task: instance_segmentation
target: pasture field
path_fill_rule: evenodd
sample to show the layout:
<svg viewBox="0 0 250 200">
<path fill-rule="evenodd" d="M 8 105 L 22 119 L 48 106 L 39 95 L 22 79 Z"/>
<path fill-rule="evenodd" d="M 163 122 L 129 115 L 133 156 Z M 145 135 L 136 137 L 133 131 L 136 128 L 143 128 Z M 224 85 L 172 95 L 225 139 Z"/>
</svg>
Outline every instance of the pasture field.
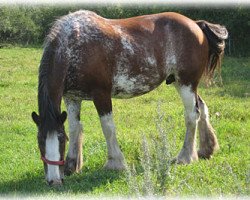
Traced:
<svg viewBox="0 0 250 200">
<path fill-rule="evenodd" d="M 53 188 L 47 186 L 45 182 L 42 162 L 38 150 L 36 136 L 37 129 L 30 116 L 32 111 L 37 111 L 37 85 L 38 67 L 43 49 L 37 48 L 16 48 L 0 48 L 0 195 L 15 195 L 45 196 L 65 195 L 124 196 L 155 195 L 184 196 L 249 196 L 250 172 L 250 58 L 239 58 L 225 57 L 222 68 L 223 85 L 214 84 L 208 88 L 202 83 L 199 88 L 199 92 L 209 107 L 211 122 L 217 133 L 220 149 L 210 160 L 201 160 L 190 165 L 172 165 L 168 164 L 171 157 L 175 156 L 182 147 L 185 132 L 183 106 L 177 93 L 172 85 L 168 86 L 164 83 L 158 88 L 152 92 L 140 97 L 124 100 L 113 100 L 113 109 L 119 143 L 126 158 L 128 169 L 123 172 L 107 171 L 102 168 L 105 162 L 107 152 L 105 139 L 102 133 L 97 113 L 92 102 L 88 101 L 83 102 L 81 118 L 84 126 L 84 145 L 83 150 L 84 166 L 82 172 L 65 178 L 64 186 Z M 66 123 L 66 131 L 69 124 Z"/>
</svg>

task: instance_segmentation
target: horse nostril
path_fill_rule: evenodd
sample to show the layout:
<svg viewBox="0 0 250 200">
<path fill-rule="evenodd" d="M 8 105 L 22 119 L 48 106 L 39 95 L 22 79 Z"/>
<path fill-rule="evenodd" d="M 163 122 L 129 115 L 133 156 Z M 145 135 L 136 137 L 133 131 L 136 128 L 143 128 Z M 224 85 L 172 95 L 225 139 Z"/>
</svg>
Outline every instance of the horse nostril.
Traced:
<svg viewBox="0 0 250 200">
<path fill-rule="evenodd" d="M 53 185 L 53 180 L 49 181 L 48 180 L 48 185 L 51 186 Z"/>
<path fill-rule="evenodd" d="M 63 179 L 59 180 L 54 180 L 48 181 L 48 185 L 51 186 L 59 186 L 63 184 Z"/>
</svg>

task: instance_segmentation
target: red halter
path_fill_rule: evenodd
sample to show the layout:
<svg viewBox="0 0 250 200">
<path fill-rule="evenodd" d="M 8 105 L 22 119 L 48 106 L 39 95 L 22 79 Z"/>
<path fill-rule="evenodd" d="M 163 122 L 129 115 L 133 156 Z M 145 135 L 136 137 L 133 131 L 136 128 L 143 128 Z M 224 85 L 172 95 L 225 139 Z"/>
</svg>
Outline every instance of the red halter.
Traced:
<svg viewBox="0 0 250 200">
<path fill-rule="evenodd" d="M 60 166 L 64 165 L 65 161 L 64 160 L 58 161 L 51 161 L 42 156 L 41 155 L 41 159 L 44 163 L 52 165 L 58 165 Z"/>
</svg>

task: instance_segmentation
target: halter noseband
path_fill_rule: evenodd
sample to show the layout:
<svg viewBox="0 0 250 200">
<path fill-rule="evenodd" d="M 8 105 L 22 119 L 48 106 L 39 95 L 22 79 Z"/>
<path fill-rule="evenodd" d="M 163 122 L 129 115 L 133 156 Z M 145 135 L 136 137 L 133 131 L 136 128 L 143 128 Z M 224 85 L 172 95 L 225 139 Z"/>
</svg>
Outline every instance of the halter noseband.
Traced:
<svg viewBox="0 0 250 200">
<path fill-rule="evenodd" d="M 58 161 L 51 161 L 42 156 L 41 155 L 41 159 L 44 163 L 52 165 L 58 165 L 60 166 L 64 165 L 65 161 L 64 160 Z"/>
</svg>

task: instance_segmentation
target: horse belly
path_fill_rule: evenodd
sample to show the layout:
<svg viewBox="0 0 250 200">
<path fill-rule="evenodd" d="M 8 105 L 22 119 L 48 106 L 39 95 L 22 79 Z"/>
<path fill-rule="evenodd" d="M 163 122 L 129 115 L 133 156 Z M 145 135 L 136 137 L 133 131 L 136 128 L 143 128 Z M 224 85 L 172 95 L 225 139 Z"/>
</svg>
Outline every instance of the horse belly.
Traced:
<svg viewBox="0 0 250 200">
<path fill-rule="evenodd" d="M 115 64 L 115 68 L 113 76 L 112 85 L 112 96 L 115 98 L 131 98 L 137 96 L 142 95 L 151 91 L 160 85 L 166 77 L 165 69 L 158 65 L 158 61 L 155 56 L 152 49 L 145 45 L 139 45 L 139 42 L 134 42 L 134 43 L 123 45 L 123 51 L 116 57 Z"/>
<path fill-rule="evenodd" d="M 143 74 L 139 74 L 134 76 L 130 76 L 127 74 L 116 74 L 113 79 L 112 96 L 114 98 L 122 98 L 120 99 L 127 98 L 131 98 L 133 97 L 142 95 L 151 91 L 157 87 L 162 83 L 163 79 L 157 74 L 151 75 L 153 74 L 147 75 Z M 153 75 L 155 77 L 152 79 Z"/>
</svg>

